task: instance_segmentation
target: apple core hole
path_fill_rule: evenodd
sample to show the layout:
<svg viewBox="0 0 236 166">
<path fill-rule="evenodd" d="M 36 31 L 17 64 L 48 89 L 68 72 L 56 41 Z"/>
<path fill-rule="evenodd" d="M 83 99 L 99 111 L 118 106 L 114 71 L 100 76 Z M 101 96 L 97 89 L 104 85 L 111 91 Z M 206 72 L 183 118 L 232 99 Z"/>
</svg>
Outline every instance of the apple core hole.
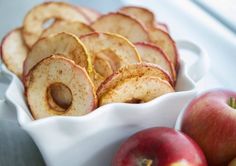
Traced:
<svg viewBox="0 0 236 166">
<path fill-rule="evenodd" d="M 99 52 L 95 53 L 94 66 L 96 72 L 105 77 L 109 76 L 110 75 L 115 71 L 120 68 L 121 64 L 121 60 L 117 54 L 113 51 L 109 49 L 104 49 Z"/>
<path fill-rule="evenodd" d="M 113 71 L 110 64 L 105 60 L 101 58 L 97 57 L 96 56 L 94 63 L 94 67 L 97 73 L 99 73 L 101 76 L 106 77 L 107 77 L 113 73 Z"/>
<path fill-rule="evenodd" d="M 47 29 L 48 28 L 54 23 L 55 23 L 56 19 L 55 18 L 52 18 L 48 19 L 42 23 L 44 24 L 42 25 L 43 29 Z"/>
<path fill-rule="evenodd" d="M 72 98 L 72 93 L 70 89 L 65 85 L 61 83 L 52 83 L 47 89 L 47 100 L 50 107 L 51 108 L 57 112 L 59 113 L 63 113 L 71 106 L 73 97 Z"/>
</svg>

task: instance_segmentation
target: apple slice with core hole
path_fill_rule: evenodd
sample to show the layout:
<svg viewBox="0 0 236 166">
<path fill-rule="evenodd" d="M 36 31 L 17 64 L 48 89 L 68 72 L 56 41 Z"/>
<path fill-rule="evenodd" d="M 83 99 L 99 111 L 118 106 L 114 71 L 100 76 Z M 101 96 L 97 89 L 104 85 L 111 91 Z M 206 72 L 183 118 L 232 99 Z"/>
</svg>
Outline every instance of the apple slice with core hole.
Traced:
<svg viewBox="0 0 236 166">
<path fill-rule="evenodd" d="M 90 25 L 97 31 L 102 32 L 107 32 L 116 33 L 121 35 L 127 38 L 129 41 L 134 42 L 145 41 L 149 41 L 149 36 L 147 31 L 143 25 L 137 20 L 127 15 L 120 13 L 109 13 L 105 15 L 103 15 L 100 17 L 94 22 Z"/>
<path fill-rule="evenodd" d="M 74 35 L 67 33 L 63 32 L 58 34 L 57 34 L 43 38 L 38 41 L 35 44 L 30 51 L 24 63 L 24 75 L 28 75 L 27 74 L 33 66 L 43 59 L 52 55 L 53 54 L 61 54 L 67 58 L 68 58 L 74 61 L 74 62 L 82 67 L 86 68 L 89 73 L 92 69 L 91 68 L 90 59 L 86 49 L 82 42 L 79 39 L 79 38 Z"/>
<path fill-rule="evenodd" d="M 39 38 L 41 34 L 43 31 L 43 24 L 49 20 L 52 19 L 58 20 L 57 19 L 63 20 L 78 21 L 80 21 L 86 23 L 88 23 L 87 19 L 79 12 L 77 8 L 69 4 L 62 2 L 46 2 L 34 7 L 34 8 L 29 11 L 25 17 L 23 24 L 23 36 L 27 46 L 31 47 Z"/>
<path fill-rule="evenodd" d="M 2 59 L 4 63 L 9 70 L 14 73 L 19 77 L 21 78 L 22 77 L 23 69 L 23 63 L 27 55 L 28 51 L 28 49 L 23 40 L 21 33 L 21 28 L 19 28 L 12 31 L 5 36 L 2 42 L 1 47 L 2 47 L 1 52 Z"/>
<path fill-rule="evenodd" d="M 155 19 L 155 17 L 153 13 L 154 12 L 152 12 L 146 8 L 134 6 L 127 6 L 122 8 L 118 11 L 120 12 L 131 16 L 138 20 L 145 26 L 148 28 L 149 28 L 153 27 Z"/>
<path fill-rule="evenodd" d="M 98 97 L 100 106 L 106 104 L 115 102 L 134 103 L 138 103 L 147 102 L 159 96 L 170 92 L 174 92 L 173 88 L 168 81 L 170 81 L 170 78 L 167 73 L 166 73 L 156 65 L 150 64 L 140 63 L 138 64 L 133 64 L 125 66 L 106 79 L 101 85 L 98 89 L 97 92 Z"/>
<path fill-rule="evenodd" d="M 80 38 L 86 47 L 91 57 L 91 63 L 93 64 L 95 71 L 93 80 L 96 88 L 97 87 L 101 84 L 100 83 L 104 81 L 106 77 L 113 73 L 115 71 L 119 69 L 119 68 L 128 64 L 137 63 L 141 61 L 141 59 L 134 45 L 128 41 L 128 40 L 121 36 L 116 34 L 106 33 L 101 33 L 96 32 L 83 36 Z"/>
<path fill-rule="evenodd" d="M 93 85 L 85 69 L 84 69 L 77 65 L 71 60 L 67 59 L 61 55 L 59 56 L 52 56 L 44 59 L 37 64 L 30 72 L 27 77 L 29 85 L 26 89 L 26 97 L 31 111 L 34 118 L 37 119 L 55 115 L 74 116 L 78 116 L 86 114 L 96 108 L 97 101 L 96 96 Z M 68 106 L 67 104 L 63 105 L 58 103 L 55 100 L 51 91 L 51 87 L 55 87 L 59 84 L 59 87 L 64 87 L 64 90 L 67 89 L 71 96 L 71 101 Z"/>
<path fill-rule="evenodd" d="M 152 42 L 163 50 L 164 52 L 173 64 L 174 64 L 176 71 L 178 71 L 179 63 L 178 55 L 176 46 L 175 42 L 171 37 L 169 34 L 162 30 L 157 28 L 153 28 L 149 30 L 149 35 Z"/>
<path fill-rule="evenodd" d="M 40 38 L 49 36 L 50 35 L 58 33 L 63 32 L 71 33 L 79 37 L 82 35 L 84 35 L 90 33 L 94 31 L 93 28 L 92 28 L 88 25 L 79 21 L 65 21 L 59 20 L 61 21 L 56 21 L 49 27 L 43 31 L 41 36 Z"/>
<path fill-rule="evenodd" d="M 72 60 L 78 65 L 87 69 L 87 71 L 90 75 L 93 69 L 92 68 L 91 61 L 88 53 L 81 41 L 74 35 L 63 32 L 58 34 L 57 34 L 44 38 L 41 39 L 37 42 L 35 44 L 32 48 L 27 57 L 24 63 L 24 76 L 28 74 L 28 73 L 37 63 L 43 59 L 52 55 L 53 54 L 60 54 L 60 55 Z M 61 98 L 60 99 L 58 99 L 58 103 L 65 103 L 69 104 L 68 101 L 70 97 L 63 87 L 58 86 L 51 89 L 53 95 L 54 94 L 55 98 Z M 27 88 L 28 84 L 28 83 L 26 79 L 24 79 L 24 83 Z M 57 89 L 61 89 L 58 92 Z M 65 97 L 61 97 L 59 96 L 63 96 Z"/>
<path fill-rule="evenodd" d="M 173 65 L 168 58 L 164 52 L 158 47 L 157 46 L 150 43 L 138 42 L 140 43 L 135 43 L 135 45 L 140 55 L 143 62 L 151 63 L 159 65 L 159 66 L 169 74 L 174 82 L 176 81 L 176 74 L 175 69 Z"/>
</svg>

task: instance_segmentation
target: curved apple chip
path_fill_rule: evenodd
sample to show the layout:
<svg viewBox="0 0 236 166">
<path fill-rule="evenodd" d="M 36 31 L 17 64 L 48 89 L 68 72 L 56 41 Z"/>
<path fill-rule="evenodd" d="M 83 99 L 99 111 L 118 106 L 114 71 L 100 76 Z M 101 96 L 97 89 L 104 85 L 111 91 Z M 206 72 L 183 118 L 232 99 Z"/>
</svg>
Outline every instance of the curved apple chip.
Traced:
<svg viewBox="0 0 236 166">
<path fill-rule="evenodd" d="M 141 61 L 140 57 L 137 52 L 135 46 L 122 36 L 116 34 L 106 33 L 101 33 L 95 32 L 90 34 L 83 36 L 80 38 L 86 47 L 91 57 L 91 62 L 95 71 L 93 80 L 96 88 L 97 87 L 101 84 L 100 83 L 104 81 L 106 77 L 115 71 L 119 69 L 119 68 L 128 64 L 137 63 Z"/>
<path fill-rule="evenodd" d="M 42 118 L 55 115 L 74 116 L 78 116 L 86 114 L 96 108 L 97 100 L 93 85 L 87 73 L 84 69 L 77 65 L 71 60 L 68 59 L 61 56 L 52 56 L 42 60 L 32 69 L 27 77 L 29 83 L 26 89 L 26 95 L 27 101 L 33 116 L 36 120 Z M 58 84 L 65 87 L 71 94 L 71 102 L 67 105 L 61 105 L 56 102 L 51 93 L 51 88 Z"/>
<path fill-rule="evenodd" d="M 44 37 L 46 37 L 50 35 L 58 33 L 63 32 L 71 33 L 79 37 L 86 34 L 93 32 L 94 32 L 93 28 L 92 28 L 88 25 L 79 21 L 65 21 L 59 20 L 61 21 L 56 21 L 49 27 L 42 32 L 41 38 Z"/>
<path fill-rule="evenodd" d="M 28 55 L 24 63 L 24 68 L 23 70 L 25 75 L 39 62 L 43 59 L 52 55 L 53 54 L 61 54 L 61 55 L 74 61 L 74 62 L 82 67 L 86 68 L 89 73 L 92 69 L 91 68 L 90 59 L 86 49 L 82 42 L 79 39 L 79 38 L 72 34 L 71 34 L 63 32 L 54 35 L 43 38 L 36 42 L 28 54 Z"/>
<path fill-rule="evenodd" d="M 91 22 L 95 21 L 97 19 L 101 16 L 101 15 L 102 14 L 97 11 L 93 9 L 85 7 L 79 6 L 78 5 L 78 10 L 82 12 L 87 18 L 87 20 L 89 20 Z"/>
<path fill-rule="evenodd" d="M 135 6 L 127 6 L 122 8 L 118 11 L 120 12 L 131 16 L 138 20 L 145 26 L 148 28 L 153 27 L 155 20 L 155 15 L 151 11 L 146 8 Z"/>
<path fill-rule="evenodd" d="M 133 103 L 146 102 L 166 93 L 173 92 L 174 90 L 170 83 L 170 78 L 167 73 L 166 73 L 156 65 L 148 63 L 140 63 L 138 64 L 134 64 L 128 65 L 120 69 L 112 75 L 105 80 L 100 86 L 97 91 L 99 102 L 100 106 L 108 103 L 117 102 Z"/>
<path fill-rule="evenodd" d="M 88 23 L 87 19 L 84 16 L 84 15 L 79 12 L 77 8 L 69 4 L 62 2 L 45 2 L 35 7 L 29 11 L 25 17 L 23 24 L 23 36 L 27 46 L 31 47 L 39 38 L 41 34 L 43 31 L 43 27 L 44 23 L 51 19 L 59 20 L 80 21 L 86 23 Z"/>
<path fill-rule="evenodd" d="M 178 60 L 178 55 L 176 46 L 175 42 L 168 33 L 162 30 L 157 28 L 152 28 L 154 29 L 149 30 L 149 35 L 152 42 L 163 50 L 164 52 L 173 64 L 174 65 L 176 70 L 178 70 L 179 63 Z"/>
<path fill-rule="evenodd" d="M 149 36 L 147 31 L 143 25 L 140 22 L 133 18 L 127 15 L 120 13 L 108 13 L 110 14 L 103 15 L 100 17 L 94 22 L 93 22 L 91 26 L 96 30 L 100 32 L 109 32 L 119 34 L 127 38 L 129 41 L 134 42 L 145 41 L 149 41 Z"/>
<path fill-rule="evenodd" d="M 157 46 L 153 44 L 149 43 L 139 42 L 140 43 L 136 43 L 135 45 L 140 55 L 143 62 L 151 63 L 156 64 L 158 65 L 170 75 L 174 83 L 176 80 L 176 73 L 175 69 L 173 65 L 168 58 L 164 52 Z"/>
<path fill-rule="evenodd" d="M 28 51 L 28 49 L 23 40 L 21 32 L 21 28 L 17 28 L 19 29 L 16 29 L 7 34 L 4 38 L 1 45 L 2 49 L 1 50 L 2 59 L 4 63 L 9 70 L 14 73 L 19 77 L 21 78 L 22 77 L 23 69 L 23 63 L 27 55 Z"/>
</svg>

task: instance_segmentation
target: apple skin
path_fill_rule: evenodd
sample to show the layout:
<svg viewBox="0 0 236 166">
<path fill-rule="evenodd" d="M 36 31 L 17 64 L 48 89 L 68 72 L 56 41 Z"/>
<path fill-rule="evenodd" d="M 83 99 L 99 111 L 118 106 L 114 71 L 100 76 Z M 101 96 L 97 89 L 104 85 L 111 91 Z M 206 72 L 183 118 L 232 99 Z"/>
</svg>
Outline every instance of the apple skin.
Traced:
<svg viewBox="0 0 236 166">
<path fill-rule="evenodd" d="M 156 128 L 151 128 L 143 130 L 135 134 L 130 137 L 122 144 L 117 152 L 114 157 L 112 162 L 112 166 L 158 166 L 207 166 L 206 160 L 204 155 L 202 151 L 199 147 L 191 138 L 184 134 L 176 130 L 171 128 L 161 127 L 154 127 Z M 141 163 L 146 159 L 153 162 L 148 164 Z"/>
<path fill-rule="evenodd" d="M 216 90 L 212 90 L 194 99 L 189 105 L 183 115 L 181 126 L 181 130 L 195 140 L 199 145 L 205 154 L 208 162 L 209 166 L 224 166 L 228 165 L 231 160 L 236 157 L 236 109 L 230 107 L 228 103 L 230 97 L 236 98 L 236 93 L 228 90 L 218 89 Z"/>
</svg>

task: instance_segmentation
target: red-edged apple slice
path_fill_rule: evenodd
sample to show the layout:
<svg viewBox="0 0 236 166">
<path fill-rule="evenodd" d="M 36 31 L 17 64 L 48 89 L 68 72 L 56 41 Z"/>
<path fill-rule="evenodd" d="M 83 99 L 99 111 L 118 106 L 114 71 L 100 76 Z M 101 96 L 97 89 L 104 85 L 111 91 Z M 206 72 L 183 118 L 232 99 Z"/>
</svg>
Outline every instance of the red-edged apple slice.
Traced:
<svg viewBox="0 0 236 166">
<path fill-rule="evenodd" d="M 78 5 L 78 10 L 82 12 L 87 18 L 87 20 L 89 20 L 91 22 L 95 21 L 95 20 L 101 16 L 101 15 L 102 14 L 97 11 L 93 9 L 85 7 L 79 6 Z"/>
<path fill-rule="evenodd" d="M 86 68 L 88 72 L 91 70 L 91 66 L 89 56 L 85 47 L 81 41 L 80 42 L 79 38 L 72 34 L 71 34 L 63 32 L 58 34 L 57 34 L 43 38 L 36 42 L 28 54 L 28 55 L 24 63 L 24 75 L 28 74 L 28 73 L 32 68 L 34 66 L 40 61 L 45 58 L 50 56 L 53 54 L 61 54 L 67 58 L 68 58 L 74 61 L 74 62 L 82 67 Z"/>
<path fill-rule="evenodd" d="M 149 41 L 149 36 L 147 31 L 143 25 L 137 20 L 127 15 L 120 13 L 108 13 L 110 14 L 103 15 L 100 17 L 94 22 L 93 22 L 91 26 L 96 30 L 100 32 L 107 32 L 116 33 L 121 35 L 125 37 L 132 42 L 147 41 Z"/>
<path fill-rule="evenodd" d="M 131 16 L 138 20 L 145 26 L 148 28 L 153 27 L 155 19 L 155 17 L 153 13 L 154 12 L 152 12 L 146 8 L 134 6 L 127 6 L 122 8 L 118 11 L 120 12 Z"/>
<path fill-rule="evenodd" d="M 178 55 L 176 46 L 175 42 L 168 33 L 160 29 L 156 28 L 153 28 L 149 30 L 149 35 L 152 42 L 156 45 L 161 48 L 170 60 L 174 65 L 176 70 L 178 71 L 178 66 L 179 64 L 178 59 Z"/>
<path fill-rule="evenodd" d="M 85 69 L 75 64 L 73 61 L 61 56 L 53 56 L 46 58 L 41 61 L 31 70 L 29 74 L 26 78 L 28 83 L 28 87 L 26 89 L 26 96 L 28 104 L 34 118 L 37 119 L 55 115 L 74 116 L 78 116 L 86 114 L 96 108 L 97 100 L 93 85 Z M 71 95 L 71 102 L 67 105 L 63 105 L 56 102 L 51 91 L 51 87 L 55 87 L 55 85 L 59 85 L 59 87 L 64 87 L 64 91 L 66 88 Z"/>
<path fill-rule="evenodd" d="M 94 31 L 93 28 L 92 28 L 88 25 L 79 21 L 65 21 L 59 20 L 61 21 L 56 21 L 48 28 L 43 31 L 41 37 L 46 37 L 50 35 L 62 32 L 65 32 L 74 34 L 79 37 L 82 35 L 84 35 L 90 33 Z"/>
<path fill-rule="evenodd" d="M 94 65 L 95 73 L 94 73 L 96 78 L 93 78 L 94 83 L 96 88 L 97 87 L 98 87 L 103 80 L 109 75 L 111 74 L 111 72 L 115 71 L 121 67 L 126 65 L 128 64 L 137 63 L 141 61 L 141 59 L 134 45 L 122 36 L 116 34 L 106 33 L 101 33 L 95 32 L 90 34 L 83 36 L 80 38 L 86 47 L 91 57 L 91 63 Z"/>
<path fill-rule="evenodd" d="M 28 49 L 25 44 L 23 40 L 21 32 L 21 28 L 17 28 L 19 29 L 16 29 L 7 34 L 4 38 L 1 45 L 2 49 L 1 50 L 2 59 L 7 68 L 21 78 L 22 77 L 23 69 L 23 63 L 27 55 L 28 51 Z"/>
<path fill-rule="evenodd" d="M 79 12 L 77 8 L 73 6 L 63 2 L 45 2 L 35 7 L 28 12 L 24 19 L 23 26 L 23 36 L 27 46 L 31 47 L 39 38 L 41 34 L 43 31 L 43 24 L 49 20 L 52 19 L 58 20 L 56 19 L 63 20 L 76 21 L 80 21 L 86 23 L 88 23 L 87 19 Z"/>
<path fill-rule="evenodd" d="M 136 43 L 135 45 L 140 55 L 143 62 L 146 62 L 156 64 L 158 65 L 170 75 L 174 83 L 176 80 L 176 72 L 173 65 L 168 58 L 164 52 L 157 46 L 153 44 L 149 43 L 139 42 L 140 43 Z"/>
<path fill-rule="evenodd" d="M 156 65 L 140 63 L 141 64 L 136 64 L 128 65 L 122 68 L 106 79 L 102 84 L 97 91 L 99 102 L 99 106 L 106 104 L 115 102 L 134 103 L 138 103 L 147 102 L 159 96 L 170 92 L 174 92 L 174 90 L 167 80 L 169 80 L 168 74 L 166 73 Z"/>
</svg>

